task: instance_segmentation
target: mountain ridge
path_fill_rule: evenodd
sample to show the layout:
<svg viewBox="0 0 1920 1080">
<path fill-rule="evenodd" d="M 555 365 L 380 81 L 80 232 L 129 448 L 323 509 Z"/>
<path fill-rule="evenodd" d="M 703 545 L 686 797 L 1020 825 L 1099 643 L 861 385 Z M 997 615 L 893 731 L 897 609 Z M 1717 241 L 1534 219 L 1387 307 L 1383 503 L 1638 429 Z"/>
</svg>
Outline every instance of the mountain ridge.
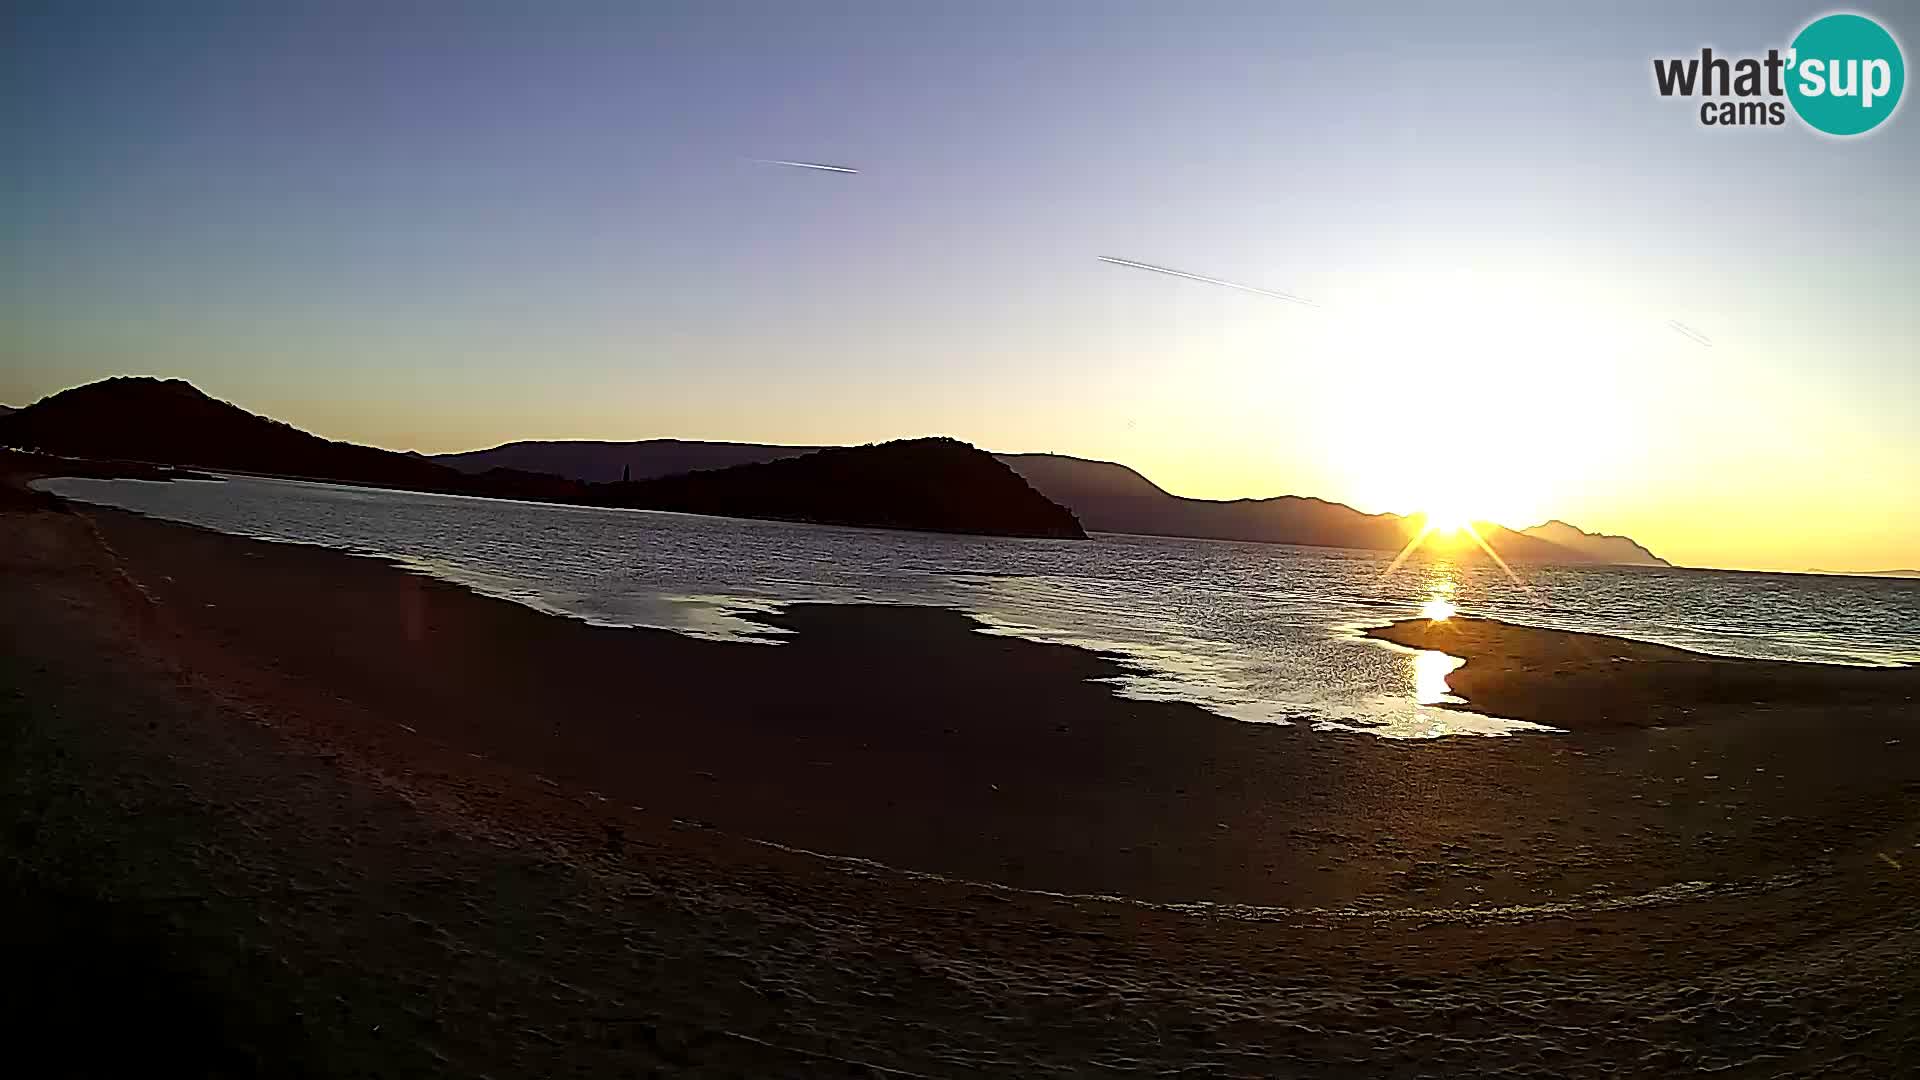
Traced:
<svg viewBox="0 0 1920 1080">
<path fill-rule="evenodd" d="M 813 452 L 776 463 L 745 464 L 679 474 L 655 484 L 596 484 L 498 464 L 462 471 L 418 454 L 329 440 L 206 394 L 184 380 L 121 376 L 66 390 L 0 418 L 0 444 L 53 455 L 149 465 L 158 464 L 487 497 L 725 514 L 730 516 L 995 535 L 1085 538 L 1072 512 L 1050 501 L 991 455 L 956 440 L 935 438 Z"/>
<path fill-rule="evenodd" d="M 185 380 L 122 376 L 61 391 L 0 418 L 0 443 L 62 455 L 293 476 L 330 481 L 446 492 L 526 497 L 535 493 L 560 495 L 577 486 L 558 477 L 537 477 L 496 469 L 466 474 L 424 458 L 324 438 L 205 394 Z"/>
<path fill-rule="evenodd" d="M 205 394 L 184 380 L 120 377 L 72 388 L 0 417 L 0 442 L 69 455 L 505 498 L 675 509 L 739 516 L 1018 535 L 1076 535 L 1080 530 L 1397 552 L 1422 529 L 1419 515 L 1371 514 L 1314 496 L 1285 495 L 1262 499 L 1206 500 L 1173 495 L 1128 465 L 1049 453 L 990 454 L 954 439 L 921 439 L 846 448 L 693 440 L 523 440 L 456 454 L 422 455 L 329 440 Z M 1631 538 L 1591 533 L 1554 519 L 1521 531 L 1483 522 L 1481 534 L 1508 561 L 1670 566 Z M 936 490 L 949 483 L 966 508 L 941 503 L 901 478 L 909 460 L 934 468 L 917 485 Z M 829 454 L 778 482 L 757 467 Z M 860 489 L 839 490 L 863 479 L 886 485 L 882 500 L 862 506 Z M 1457 556 L 1479 560 L 1477 547 L 1454 542 Z M 874 460 L 849 464 L 841 451 L 860 451 Z M 968 513 L 979 515 L 980 529 L 967 527 Z M 981 459 L 960 465 L 966 453 Z"/>
<path fill-rule="evenodd" d="M 1520 530 L 1521 534 L 1537 538 L 1592 555 L 1595 559 L 1609 564 L 1672 567 L 1671 563 L 1657 556 L 1647 548 L 1629 537 L 1613 534 L 1588 532 L 1559 519 L 1551 519 L 1543 523 Z"/>
<path fill-rule="evenodd" d="M 595 484 L 622 480 L 623 466 L 628 468 L 628 479 L 637 481 L 654 477 L 800 456 L 826 447 L 661 438 L 623 442 L 606 440 L 519 440 L 480 450 L 423 456 L 463 472 L 505 465 Z"/>
<path fill-rule="evenodd" d="M 1398 551 L 1423 524 L 1418 515 L 1367 514 L 1345 504 L 1312 496 L 1284 495 L 1261 499 L 1209 500 L 1173 495 L 1127 464 L 1048 453 L 1000 453 L 995 455 L 1046 497 L 1072 511 L 1087 531 L 1390 551 Z M 672 469 L 711 453 L 732 462 L 757 450 L 772 460 L 809 449 L 790 445 L 656 439 L 624 442 L 599 440 L 519 440 L 488 449 L 432 457 L 458 468 L 475 468 L 490 464 L 564 461 L 574 455 L 593 458 L 578 477 L 605 476 L 627 468 L 635 480 L 670 474 Z M 1610 562 L 1610 558 L 1496 525 L 1482 525 L 1483 535 L 1504 558 L 1517 561 L 1581 563 Z M 1628 538 L 1619 538 L 1647 558 L 1656 558 Z M 1648 563 L 1633 555 L 1635 565 L 1667 565 L 1659 561 Z M 1468 558 L 1483 558 L 1475 547 Z"/>
<path fill-rule="evenodd" d="M 592 496 L 609 504 L 715 515 L 874 527 L 1063 539 L 1086 539 L 1084 530 L 1071 511 L 1048 498 L 1000 460 L 970 444 L 948 437 L 930 437 L 850 447 L 830 447 L 770 460 L 593 485 Z"/>
</svg>

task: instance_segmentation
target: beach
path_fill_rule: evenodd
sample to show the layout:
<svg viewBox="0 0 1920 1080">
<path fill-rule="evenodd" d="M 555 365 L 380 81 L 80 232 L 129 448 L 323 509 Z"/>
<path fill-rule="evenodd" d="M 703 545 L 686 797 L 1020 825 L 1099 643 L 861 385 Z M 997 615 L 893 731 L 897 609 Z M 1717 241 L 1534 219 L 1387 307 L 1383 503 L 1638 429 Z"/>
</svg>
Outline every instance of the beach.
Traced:
<svg viewBox="0 0 1920 1080">
<path fill-rule="evenodd" d="M 1466 658 L 1450 684 L 1475 710 L 1554 726 L 1559 733 L 1412 742 L 1225 719 L 1189 705 L 1116 697 L 1121 660 L 1084 649 L 986 634 L 960 612 L 903 606 L 799 605 L 764 620 L 792 632 L 778 647 L 586 625 L 340 551 L 261 542 L 22 493 L 15 484 L 0 515 L 3 604 L 10 929 L 32 962 L 11 980 L 9 1007 L 72 1054 L 139 1059 L 144 1037 L 230 1072 L 539 1075 L 576 1071 L 682 1075 L 1657 1075 L 1692 1066 L 1743 1075 L 1889 1075 L 1920 1060 L 1920 798 L 1920 671 L 1720 660 L 1639 643 L 1463 619 L 1380 628 L 1381 638 Z M 99 1041 L 87 1033 L 124 1010 L 137 1038 Z"/>
</svg>

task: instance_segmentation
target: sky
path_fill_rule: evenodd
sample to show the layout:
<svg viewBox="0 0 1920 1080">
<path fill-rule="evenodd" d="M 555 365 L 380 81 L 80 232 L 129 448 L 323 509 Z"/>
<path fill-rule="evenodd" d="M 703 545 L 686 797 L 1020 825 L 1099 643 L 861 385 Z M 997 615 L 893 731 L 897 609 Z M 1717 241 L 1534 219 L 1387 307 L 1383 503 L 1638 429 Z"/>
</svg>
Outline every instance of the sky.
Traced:
<svg viewBox="0 0 1920 1080">
<path fill-rule="evenodd" d="M 1173 493 L 1209 498 L 1312 494 L 1375 511 L 1459 510 L 1521 526 L 1549 517 L 1635 537 L 1675 562 L 1736 568 L 1870 570 L 1920 565 L 1920 115 L 1910 103 L 1872 135 L 1840 141 L 1802 127 L 1703 128 L 1696 104 L 1655 93 L 1651 58 L 1781 49 L 1823 4 L 1644 5 L 1598 15 L 1509 7 L 1050 4 L 722 5 L 347 4 L 196 6 L 194 15 L 72 3 L 0 14 L 0 402 L 18 405 L 111 374 L 164 375 L 329 437 L 436 453 L 529 438 L 699 438 L 814 444 L 946 433 L 999 452 L 1051 451 L 1128 463 Z M 1130 259 L 1309 298 L 1314 307 L 1098 261 Z M 1920 40 L 1920 13 L 1863 7 L 1907 43 Z M 774 159 L 844 164 L 847 175 L 766 164 Z"/>
</svg>

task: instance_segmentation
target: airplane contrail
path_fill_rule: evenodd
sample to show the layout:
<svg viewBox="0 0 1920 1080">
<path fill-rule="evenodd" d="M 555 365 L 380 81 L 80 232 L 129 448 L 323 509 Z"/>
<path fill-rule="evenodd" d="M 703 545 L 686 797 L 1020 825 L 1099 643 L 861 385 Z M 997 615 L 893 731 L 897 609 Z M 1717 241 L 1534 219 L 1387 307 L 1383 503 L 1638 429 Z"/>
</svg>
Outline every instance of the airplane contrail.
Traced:
<svg viewBox="0 0 1920 1080">
<path fill-rule="evenodd" d="M 1704 335 L 1683 323 L 1676 320 L 1668 320 L 1667 325 L 1672 330 L 1705 347 L 1713 347 L 1712 341 Z"/>
<path fill-rule="evenodd" d="M 754 159 L 757 163 L 831 172 L 845 174 L 858 174 L 859 170 L 853 168 L 821 163 L 771 159 Z"/>
<path fill-rule="evenodd" d="M 1313 301 L 1291 294 L 1247 285 L 1126 259 L 1103 256 L 1096 256 L 1099 261 L 1120 266 L 1150 271 L 1177 277 L 1231 288 L 1311 307 L 1319 307 Z"/>
</svg>

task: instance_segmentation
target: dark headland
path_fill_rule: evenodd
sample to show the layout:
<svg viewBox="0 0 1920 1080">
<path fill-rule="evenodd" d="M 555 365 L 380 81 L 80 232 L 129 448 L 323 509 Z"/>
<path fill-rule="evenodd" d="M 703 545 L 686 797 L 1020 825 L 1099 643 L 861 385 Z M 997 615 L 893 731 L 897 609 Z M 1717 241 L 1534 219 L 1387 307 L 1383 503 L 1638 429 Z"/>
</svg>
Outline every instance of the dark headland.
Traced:
<svg viewBox="0 0 1920 1080">
<path fill-rule="evenodd" d="M 490 469 L 476 475 L 460 473 L 420 456 L 326 439 L 211 397 L 183 380 L 120 376 L 62 391 L 0 418 L 0 445 L 75 458 L 240 472 L 403 489 L 512 498 L 567 498 L 580 486 L 562 478 L 506 469 Z"/>
<path fill-rule="evenodd" d="M 972 446 L 950 438 L 925 438 L 858 447 L 828 448 L 778 460 L 594 486 L 591 497 L 606 504 L 727 516 L 771 518 L 821 523 L 1019 536 L 1085 539 L 1085 534 L 1072 513 L 1047 499 L 1001 461 Z"/>
<path fill-rule="evenodd" d="M 184 381 L 124 376 L 64 391 L 0 419 L 0 444 L 81 458 L 223 470 L 423 491 L 909 529 L 1038 537 L 1078 537 L 1092 531 L 1397 552 L 1422 530 L 1419 516 L 1365 513 L 1340 503 L 1298 495 L 1225 501 L 1176 497 L 1125 465 L 1056 454 L 989 454 L 951 439 L 912 439 L 859 447 L 817 447 L 659 439 L 631 442 L 527 440 L 484 450 L 429 457 L 328 440 L 208 396 Z M 1667 563 L 1630 538 L 1589 532 L 1552 520 L 1521 531 L 1481 522 L 1482 536 L 1509 562 L 1663 566 Z M 1468 562 L 1485 558 L 1473 545 L 1457 545 L 1450 557 Z"/>
<path fill-rule="evenodd" d="M 1085 538 L 1072 513 L 1048 500 L 992 456 L 953 439 L 922 439 L 819 451 L 788 461 L 739 465 L 632 483 L 591 483 L 504 465 L 468 473 L 413 454 L 328 440 L 208 396 L 184 381 L 125 376 L 61 392 L 0 419 L 0 445 L 83 459 L 231 471 L 421 491 L 875 527 L 1030 537 Z"/>
<path fill-rule="evenodd" d="M 1296 495 L 1232 500 L 1197 499 L 1173 495 L 1127 465 L 1046 452 L 994 455 L 1045 497 L 1069 509 L 1089 531 L 1390 551 L 1398 551 L 1421 526 L 1419 518 L 1393 514 L 1368 514 L 1338 502 Z M 631 442 L 581 441 L 521 441 L 484 450 L 438 455 L 433 460 L 472 474 L 502 467 L 539 470 L 583 481 L 607 481 L 625 475 L 636 481 L 688 471 L 792 458 L 821 448 L 726 442 L 643 440 Z M 1669 565 L 1629 538 L 1591 534 L 1557 521 L 1520 531 L 1482 523 L 1485 538 L 1510 562 L 1599 563 L 1662 566 Z M 1475 548 L 1457 554 L 1468 559 L 1480 558 Z"/>
</svg>

